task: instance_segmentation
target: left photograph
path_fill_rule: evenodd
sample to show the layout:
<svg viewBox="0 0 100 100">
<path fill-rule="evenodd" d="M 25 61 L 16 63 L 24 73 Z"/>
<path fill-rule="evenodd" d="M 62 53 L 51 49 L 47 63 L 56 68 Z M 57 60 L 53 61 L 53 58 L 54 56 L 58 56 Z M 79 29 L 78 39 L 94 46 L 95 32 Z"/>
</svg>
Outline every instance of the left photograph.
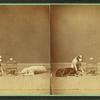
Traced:
<svg viewBox="0 0 100 100">
<path fill-rule="evenodd" d="M 50 26 L 49 9 L 49 5 L 0 5 L 0 95 L 29 95 L 50 94 Z"/>
</svg>

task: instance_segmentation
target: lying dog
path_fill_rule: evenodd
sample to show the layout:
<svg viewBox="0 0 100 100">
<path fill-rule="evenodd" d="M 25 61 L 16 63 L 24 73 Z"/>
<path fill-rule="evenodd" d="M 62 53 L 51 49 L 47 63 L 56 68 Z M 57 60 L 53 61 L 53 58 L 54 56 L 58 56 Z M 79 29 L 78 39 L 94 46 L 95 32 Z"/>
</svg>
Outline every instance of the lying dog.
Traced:
<svg viewBox="0 0 100 100">
<path fill-rule="evenodd" d="M 61 68 L 57 70 L 55 76 L 58 77 L 68 76 L 72 76 L 76 74 L 77 74 L 76 70 L 72 68 Z"/>
<path fill-rule="evenodd" d="M 27 75 L 35 75 L 35 73 L 47 72 L 47 69 L 43 66 L 30 66 L 32 67 L 24 68 L 20 73 L 20 74 Z"/>
</svg>

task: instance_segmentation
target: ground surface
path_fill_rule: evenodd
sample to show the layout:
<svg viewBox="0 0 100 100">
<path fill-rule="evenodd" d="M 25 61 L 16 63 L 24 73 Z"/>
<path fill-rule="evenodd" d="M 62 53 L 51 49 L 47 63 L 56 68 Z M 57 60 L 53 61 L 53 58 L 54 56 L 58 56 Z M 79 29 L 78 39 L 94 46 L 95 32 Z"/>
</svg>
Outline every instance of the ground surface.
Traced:
<svg viewBox="0 0 100 100">
<path fill-rule="evenodd" d="M 49 94 L 50 86 L 50 80 L 49 73 L 41 73 L 43 74 L 38 74 L 34 76 L 24 76 L 20 75 L 16 76 L 8 75 L 0 76 L 0 95 L 29 95 L 44 94 Z"/>
<path fill-rule="evenodd" d="M 75 76 L 59 77 L 55 77 L 55 72 L 56 74 L 57 69 L 61 68 L 65 68 L 69 67 L 68 68 L 70 67 L 70 62 L 69 64 L 67 63 L 60 63 L 62 64 L 58 63 L 60 64 L 55 64 L 53 67 L 52 73 L 53 71 L 52 86 L 52 92 L 53 94 L 66 95 L 76 95 L 74 96 L 79 95 L 77 96 L 82 95 L 82 96 L 85 95 L 100 95 L 100 65 L 99 63 L 94 65 L 95 64 L 91 65 L 93 64 L 88 65 L 84 64 L 82 66 L 84 69 L 86 71 L 92 68 L 92 69 L 97 68 L 97 73 L 99 74 L 95 75 L 93 75 L 87 74 L 89 75 L 84 74 L 83 76 L 77 76 L 79 77 Z"/>
<path fill-rule="evenodd" d="M 73 95 L 100 95 L 100 75 L 95 76 L 89 75 L 83 75 L 85 76 L 81 76 L 77 77 L 75 76 L 61 77 L 54 77 L 52 80 L 52 90 L 54 94 L 58 94 Z"/>
</svg>

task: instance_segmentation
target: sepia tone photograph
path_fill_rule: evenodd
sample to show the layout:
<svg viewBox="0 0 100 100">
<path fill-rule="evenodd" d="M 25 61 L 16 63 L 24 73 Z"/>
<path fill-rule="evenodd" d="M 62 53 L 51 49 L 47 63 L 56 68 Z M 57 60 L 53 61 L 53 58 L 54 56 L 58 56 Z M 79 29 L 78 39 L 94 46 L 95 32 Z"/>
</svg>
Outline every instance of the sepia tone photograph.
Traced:
<svg viewBox="0 0 100 100">
<path fill-rule="evenodd" d="M 61 5 L 54 5 L 0 5 L 0 96 L 12 96 L 16 95 L 17 96 L 26 95 L 30 96 L 37 95 L 63 95 L 70 96 L 68 95 L 81 96 L 87 96 L 100 95 L 100 37 L 100 5 L 67 5 L 69 4 Z"/>
<path fill-rule="evenodd" d="M 61 95 L 66 95 L 83 96 L 92 95 L 90 96 L 96 95 L 100 95 L 100 26 L 100 6 L 98 5 L 51 5 L 51 16 L 50 14 L 51 20 L 51 25 L 50 23 L 51 31 L 51 57 L 52 81 L 51 87 L 52 85 L 51 91 L 52 89 L 52 94 Z"/>
<path fill-rule="evenodd" d="M 17 95 L 38 95 L 43 94 L 48 95 L 50 92 L 50 30 L 49 5 L 4 5 L 0 5 L 0 95 L 12 95 L 10 96 Z"/>
</svg>

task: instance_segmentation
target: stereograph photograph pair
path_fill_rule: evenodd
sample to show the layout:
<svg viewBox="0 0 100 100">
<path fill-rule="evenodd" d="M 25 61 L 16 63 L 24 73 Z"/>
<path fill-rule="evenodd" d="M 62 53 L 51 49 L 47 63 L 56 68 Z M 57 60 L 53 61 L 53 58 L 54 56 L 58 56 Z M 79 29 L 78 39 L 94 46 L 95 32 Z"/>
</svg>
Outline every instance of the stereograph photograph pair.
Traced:
<svg viewBox="0 0 100 100">
<path fill-rule="evenodd" d="M 100 5 L 86 5 L 82 4 L 78 5 L 70 4 L 57 5 L 49 4 L 44 5 L 0 5 L 0 95 L 3 96 L 9 95 L 10 96 L 25 95 L 29 96 L 38 95 L 63 95 L 70 96 L 68 95 L 83 96 L 100 95 Z"/>
</svg>

